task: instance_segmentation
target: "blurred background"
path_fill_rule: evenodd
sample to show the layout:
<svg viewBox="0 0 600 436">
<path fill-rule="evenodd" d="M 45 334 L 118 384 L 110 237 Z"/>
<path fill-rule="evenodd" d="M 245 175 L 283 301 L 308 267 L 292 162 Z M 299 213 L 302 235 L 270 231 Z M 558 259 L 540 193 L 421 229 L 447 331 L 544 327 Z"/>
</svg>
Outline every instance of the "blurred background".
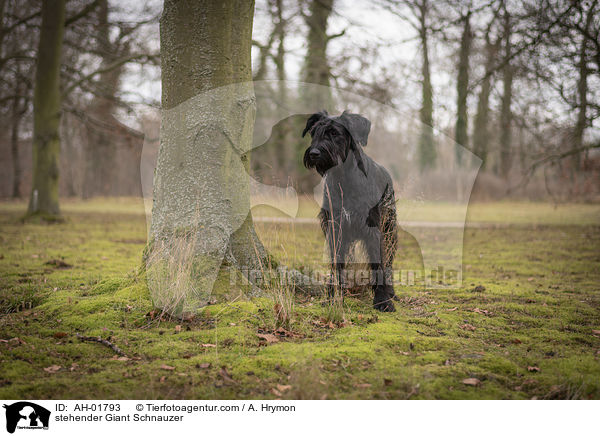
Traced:
<svg viewBox="0 0 600 436">
<path fill-rule="evenodd" d="M 386 134 L 414 146 L 413 166 L 423 172 L 437 166 L 441 141 L 455 141 L 483 160 L 471 199 L 483 201 L 505 199 L 596 202 L 600 199 L 600 1 L 418 0 L 397 1 L 303 0 L 258 0 L 255 9 L 252 57 L 254 79 L 309 82 L 356 94 L 406 114 L 405 124 Z M 68 0 L 67 4 L 60 73 L 61 102 L 59 196 L 79 198 L 135 196 L 151 191 L 152 172 L 159 143 L 160 117 L 160 55 L 159 24 L 162 1 Z M 31 195 L 34 79 L 41 22 L 41 0 L 0 0 L 0 198 L 26 199 Z M 254 150 L 251 168 L 259 180 L 277 179 L 301 192 L 311 192 L 315 184 L 298 157 L 306 145 L 300 140 L 295 121 L 275 128 L 271 140 L 288 143 L 298 154 L 278 153 L 267 146 Z M 385 142 L 386 132 L 383 126 L 376 134 Z M 272 82 L 272 92 L 284 92 L 276 83 Z"/>
</svg>

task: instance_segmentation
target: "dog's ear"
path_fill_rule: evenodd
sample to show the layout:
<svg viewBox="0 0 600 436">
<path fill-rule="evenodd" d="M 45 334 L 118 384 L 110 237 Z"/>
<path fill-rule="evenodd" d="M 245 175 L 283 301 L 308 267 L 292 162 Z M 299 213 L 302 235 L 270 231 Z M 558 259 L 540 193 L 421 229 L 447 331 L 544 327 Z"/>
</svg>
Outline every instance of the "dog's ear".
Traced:
<svg viewBox="0 0 600 436">
<path fill-rule="evenodd" d="M 370 131 L 371 123 L 368 119 L 360 115 L 351 113 L 344 111 L 338 118 L 338 120 L 348 131 L 356 144 L 365 147 L 367 144 L 368 136 Z"/>
<path fill-rule="evenodd" d="M 306 133 L 311 131 L 314 125 L 322 119 L 328 117 L 328 115 L 327 111 L 323 110 L 323 111 L 315 113 L 308 118 L 305 128 L 302 133 L 302 137 L 305 137 Z"/>
</svg>

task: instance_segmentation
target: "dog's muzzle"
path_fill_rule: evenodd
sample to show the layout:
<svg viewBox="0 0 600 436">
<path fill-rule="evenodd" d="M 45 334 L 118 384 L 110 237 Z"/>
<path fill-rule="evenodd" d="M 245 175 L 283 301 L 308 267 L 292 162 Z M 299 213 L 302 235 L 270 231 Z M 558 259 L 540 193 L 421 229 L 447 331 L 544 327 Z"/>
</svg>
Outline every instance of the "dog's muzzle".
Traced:
<svg viewBox="0 0 600 436">
<path fill-rule="evenodd" d="M 321 156 L 321 152 L 318 149 L 314 148 L 309 151 L 309 158 L 313 163 L 317 161 L 320 157 Z"/>
</svg>

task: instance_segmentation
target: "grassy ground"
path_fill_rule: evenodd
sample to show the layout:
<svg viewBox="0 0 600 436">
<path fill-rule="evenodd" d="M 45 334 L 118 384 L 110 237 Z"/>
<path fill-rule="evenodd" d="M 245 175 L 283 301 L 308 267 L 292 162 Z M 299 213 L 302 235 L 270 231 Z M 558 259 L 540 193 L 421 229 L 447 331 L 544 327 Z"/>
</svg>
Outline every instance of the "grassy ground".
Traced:
<svg viewBox="0 0 600 436">
<path fill-rule="evenodd" d="M 289 324 L 280 329 L 272 297 L 209 305 L 202 314 L 184 322 L 161 319 L 153 309 L 143 275 L 138 272 L 147 231 L 141 200 L 96 200 L 89 202 L 64 202 L 66 224 L 19 224 L 23 203 L 0 203 L 0 398 L 381 398 L 447 398 L 600 398 L 600 206 L 499 203 L 472 205 L 469 210 L 469 223 L 483 222 L 504 224 L 485 228 L 468 226 L 464 238 L 464 285 L 461 289 L 429 290 L 419 286 L 397 286 L 397 313 L 383 314 L 372 311 L 367 293 L 345 298 L 341 323 L 328 322 L 332 314 L 316 300 L 297 295 Z M 316 225 L 258 224 L 258 230 L 270 250 L 279 257 L 292 257 L 298 261 L 322 248 Z M 396 266 L 420 264 L 420 254 L 414 238 L 403 236 Z M 430 222 L 453 216 L 452 206 L 428 206 Z M 121 349 L 123 356 L 101 343 L 79 340 L 77 334 L 105 338 Z M 301 212 L 310 217 L 315 205 L 302 202 Z"/>
</svg>

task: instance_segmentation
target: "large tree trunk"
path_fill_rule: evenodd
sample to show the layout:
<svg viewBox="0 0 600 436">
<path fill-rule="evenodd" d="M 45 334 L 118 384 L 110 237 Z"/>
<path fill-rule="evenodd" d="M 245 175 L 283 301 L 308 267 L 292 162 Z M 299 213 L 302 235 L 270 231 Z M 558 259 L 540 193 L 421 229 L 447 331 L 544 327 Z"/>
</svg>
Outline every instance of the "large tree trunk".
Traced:
<svg viewBox="0 0 600 436">
<path fill-rule="evenodd" d="M 509 14 L 505 11 L 504 35 L 505 63 L 503 70 L 503 91 L 501 104 L 500 125 L 501 130 L 500 135 L 500 164 L 499 169 L 502 177 L 507 178 L 511 168 L 512 126 L 512 114 L 511 110 L 512 94 L 513 69 L 510 64 L 511 50 L 511 43 L 510 18 Z"/>
<path fill-rule="evenodd" d="M 243 0 L 216 1 L 165 0 L 161 21 L 162 107 L 161 141 L 154 183 L 154 199 L 149 244 L 146 255 L 149 285 L 156 305 L 174 313 L 193 312 L 209 302 L 221 264 L 258 270 L 267 266 L 266 253 L 255 233 L 250 212 L 248 164 L 248 153 L 251 147 L 255 108 L 251 71 L 250 55 L 254 4 Z"/>
<path fill-rule="evenodd" d="M 329 87 L 330 83 L 331 73 L 326 54 L 328 43 L 330 39 L 327 33 L 327 24 L 333 8 L 334 0 L 312 0 L 309 9 L 310 15 L 305 16 L 305 21 L 308 27 L 307 44 L 307 50 L 304 69 L 304 81 Z M 332 96 L 328 87 L 306 96 L 309 102 L 316 107 L 323 108 L 330 107 L 332 100 Z"/>
<path fill-rule="evenodd" d="M 455 128 L 455 142 L 459 145 L 468 148 L 468 125 L 467 102 L 469 79 L 469 61 L 472 38 L 472 33 L 470 25 L 470 21 L 471 11 L 468 11 L 464 19 L 464 26 L 461 39 L 459 61 L 458 66 L 457 89 L 457 116 Z M 457 150 L 456 159 L 460 166 L 462 153 Z"/>
<path fill-rule="evenodd" d="M 59 86 L 61 56 L 65 15 L 65 0 L 47 0 L 42 3 L 42 22 L 38 49 L 37 65 L 35 79 L 34 104 L 33 157 L 33 178 L 32 189 L 28 211 L 28 215 L 40 215 L 52 219 L 60 216 L 58 190 L 60 139 L 59 130 L 61 111 L 61 96 Z"/>
<path fill-rule="evenodd" d="M 422 0 L 419 4 L 419 25 L 420 23 L 419 36 L 421 41 L 422 55 L 422 105 L 420 113 L 421 129 L 419 141 L 419 164 L 421 171 L 431 168 L 435 165 L 436 156 L 433 133 L 432 129 L 433 125 L 433 92 L 432 88 L 429 57 L 428 36 L 427 18 L 429 6 L 428 0 Z"/>
</svg>

